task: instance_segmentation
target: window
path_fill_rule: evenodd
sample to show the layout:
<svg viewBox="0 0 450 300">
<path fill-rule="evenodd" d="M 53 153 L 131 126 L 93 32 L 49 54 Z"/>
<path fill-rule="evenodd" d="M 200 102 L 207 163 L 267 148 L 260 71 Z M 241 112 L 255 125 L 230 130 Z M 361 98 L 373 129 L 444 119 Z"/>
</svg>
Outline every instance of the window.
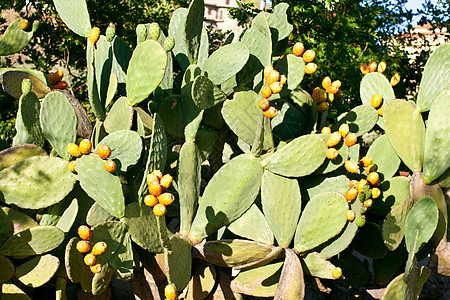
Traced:
<svg viewBox="0 0 450 300">
<path fill-rule="evenodd" d="M 226 0 L 226 5 L 229 5 L 230 4 L 230 0 Z"/>
</svg>

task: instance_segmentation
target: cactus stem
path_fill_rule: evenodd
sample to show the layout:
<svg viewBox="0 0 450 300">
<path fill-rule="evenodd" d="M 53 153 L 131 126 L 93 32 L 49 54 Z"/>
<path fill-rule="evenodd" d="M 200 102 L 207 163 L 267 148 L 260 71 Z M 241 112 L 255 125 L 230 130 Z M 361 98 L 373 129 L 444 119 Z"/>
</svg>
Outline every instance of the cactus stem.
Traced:
<svg viewBox="0 0 450 300">
<path fill-rule="evenodd" d="M 259 157 L 261 154 L 263 149 L 264 139 L 264 124 L 265 120 L 262 111 L 260 111 L 256 133 L 255 138 L 251 152 L 255 157 Z"/>
<path fill-rule="evenodd" d="M 56 280 L 55 289 L 56 287 L 56 295 L 55 299 L 60 300 L 65 300 L 67 299 L 66 292 L 66 286 L 67 282 L 65 278 L 58 276 Z"/>
<path fill-rule="evenodd" d="M 161 245 L 162 245 L 165 250 L 165 252 L 167 251 L 171 251 L 170 242 L 167 233 L 167 229 L 165 220 L 165 216 L 164 215 L 162 216 L 157 216 L 156 218 L 157 222 L 157 226 L 160 236 Z"/>
</svg>

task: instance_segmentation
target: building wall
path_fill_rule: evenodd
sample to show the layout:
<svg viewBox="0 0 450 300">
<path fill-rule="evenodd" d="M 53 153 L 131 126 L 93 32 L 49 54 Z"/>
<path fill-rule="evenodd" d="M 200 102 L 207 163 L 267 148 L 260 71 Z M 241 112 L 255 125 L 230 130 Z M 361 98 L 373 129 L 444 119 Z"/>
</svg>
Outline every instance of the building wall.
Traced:
<svg viewBox="0 0 450 300">
<path fill-rule="evenodd" d="M 228 8 L 237 7 L 237 4 L 235 0 L 205 0 L 205 20 L 206 18 L 205 25 L 211 25 L 217 29 L 224 31 L 231 30 L 237 27 L 237 21 L 233 20 L 228 17 Z"/>
</svg>

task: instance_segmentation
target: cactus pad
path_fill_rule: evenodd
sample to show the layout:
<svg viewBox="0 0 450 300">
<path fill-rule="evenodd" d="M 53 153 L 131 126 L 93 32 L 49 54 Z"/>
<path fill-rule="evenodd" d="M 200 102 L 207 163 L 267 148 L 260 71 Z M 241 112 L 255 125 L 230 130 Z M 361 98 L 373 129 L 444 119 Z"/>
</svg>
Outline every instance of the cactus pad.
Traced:
<svg viewBox="0 0 450 300">
<path fill-rule="evenodd" d="M 106 264 L 102 266 L 102 269 L 100 273 L 95 274 L 92 280 L 92 293 L 94 296 L 102 294 L 108 287 L 114 274 L 114 270 L 108 265 L 110 264 Z"/>
<path fill-rule="evenodd" d="M 299 177 L 311 174 L 313 172 L 324 162 L 326 149 L 327 149 L 326 143 L 320 135 L 306 135 L 297 138 L 288 143 L 288 144 L 279 150 L 265 158 L 263 162 L 265 168 L 272 172 L 283 176 L 294 177 Z"/>
<path fill-rule="evenodd" d="M 407 216 L 413 205 L 413 201 L 411 198 L 407 198 L 390 211 L 386 217 L 383 223 L 382 228 L 382 234 L 385 245 L 389 251 L 394 251 L 399 246 L 403 239 L 404 235 L 405 224 L 405 220 Z"/>
<path fill-rule="evenodd" d="M 422 170 L 425 136 L 425 126 L 421 114 L 417 111 L 413 105 L 403 100 L 395 100 L 387 104 L 384 110 L 384 117 L 386 133 L 392 146 L 395 150 L 401 159 L 410 170 L 414 172 Z"/>
<path fill-rule="evenodd" d="M 125 236 L 119 246 L 114 255 L 110 259 L 109 263 L 114 270 L 119 274 L 121 278 L 129 278 L 133 275 L 134 267 L 134 261 L 132 243 L 129 232 L 126 232 Z"/>
<path fill-rule="evenodd" d="M 59 228 L 52 226 L 38 226 L 36 227 L 30 228 L 17 233 L 12 236 L 4 243 L 0 249 L 0 254 L 10 257 L 19 259 L 34 255 L 41 254 L 53 250 L 61 244 L 64 238 L 64 233 Z"/>
<path fill-rule="evenodd" d="M 303 299 L 305 295 L 305 285 L 302 267 L 300 260 L 293 250 L 289 249 L 286 249 L 286 256 L 284 264 L 282 270 L 277 289 L 274 299 Z"/>
<path fill-rule="evenodd" d="M 40 146 L 44 146 L 45 139 L 43 135 L 39 120 L 40 108 L 40 104 L 39 100 L 36 95 L 30 91 L 30 92 L 21 96 L 20 105 L 20 109 L 23 123 L 28 133 L 35 143 Z"/>
<path fill-rule="evenodd" d="M 86 265 L 83 260 L 83 254 L 76 249 L 76 243 L 81 240 L 76 237 L 72 237 L 69 241 L 66 246 L 65 253 L 65 267 L 67 274 L 68 278 L 74 283 L 80 283 L 82 289 L 86 292 L 90 293 L 92 289 L 91 281 L 94 275 L 90 270 L 89 266 Z"/>
<path fill-rule="evenodd" d="M 5 207 L 0 208 L 0 246 L 9 238 L 15 233 L 40 225 L 36 221 L 27 215 L 17 210 L 11 208 Z"/>
<path fill-rule="evenodd" d="M 22 91 L 21 87 L 23 79 L 30 79 L 32 86 L 32 92 L 35 93 L 38 98 L 42 98 L 46 96 L 51 90 L 47 85 L 45 81 L 45 75 L 44 78 L 36 76 L 40 74 L 38 74 L 21 71 L 12 69 L 3 73 L 0 78 L 1 83 L 3 90 L 14 98 L 18 98 L 22 95 Z"/>
<path fill-rule="evenodd" d="M 314 174 L 303 178 L 299 181 L 301 188 L 302 196 L 305 200 L 309 200 L 319 194 L 326 192 L 335 192 L 339 193 L 344 194 L 348 188 L 349 182 L 350 180 L 344 175 L 334 176 L 318 175 Z"/>
<path fill-rule="evenodd" d="M 376 283 L 382 285 L 387 285 L 403 264 L 407 258 L 408 254 L 403 244 L 394 251 L 389 251 L 384 258 L 380 259 L 373 259 L 373 267 Z"/>
<path fill-rule="evenodd" d="M 219 103 L 220 103 L 226 100 L 226 96 L 208 77 L 200 75 L 196 77 L 193 83 L 192 88 L 192 97 L 194 101 L 198 108 L 203 109 L 208 109 Z"/>
<path fill-rule="evenodd" d="M 360 93 L 361 99 L 363 104 L 370 106 L 373 95 L 378 94 L 382 96 L 384 104 L 391 100 L 395 99 L 394 91 L 392 87 L 389 82 L 383 74 L 376 72 L 367 73 L 363 78 L 361 82 L 360 89 Z"/>
<path fill-rule="evenodd" d="M 312 249 L 327 241 L 341 232 L 347 221 L 345 214 L 348 209 L 348 203 L 342 195 L 335 193 L 327 192 L 316 196 L 309 201 L 304 209 L 299 221 L 294 239 L 294 247 L 297 251 L 302 252 Z M 322 213 L 317 214 L 318 210 Z M 323 224 L 327 224 L 327 226 L 323 226 Z"/>
<path fill-rule="evenodd" d="M 283 86 L 283 90 L 278 94 L 272 95 L 271 99 L 275 99 L 279 97 L 279 96 L 283 96 L 289 94 L 289 91 L 296 89 L 300 84 L 304 76 L 304 72 L 305 64 L 302 57 L 298 57 L 292 54 L 288 54 L 279 60 L 276 66 L 277 71 L 278 71 L 282 74 L 286 75 L 287 79 L 287 83 Z"/>
<path fill-rule="evenodd" d="M 74 198 L 70 202 L 69 206 L 65 209 L 56 225 L 56 227 L 57 227 L 63 231 L 63 232 L 68 233 L 74 223 L 77 216 L 79 207 L 78 204 L 78 200 Z"/>
<path fill-rule="evenodd" d="M 111 133 L 121 130 L 129 130 L 131 127 L 133 119 L 133 115 L 134 111 L 133 108 L 128 105 L 126 97 L 121 97 L 114 103 L 111 109 L 104 122 L 104 125 L 106 132 Z"/>
<path fill-rule="evenodd" d="M 98 224 L 92 228 L 92 237 L 90 241 L 94 246 L 96 242 L 104 241 L 107 245 L 105 252 L 100 255 L 96 256 L 96 261 L 102 265 L 109 263 L 110 259 L 115 255 L 125 237 L 127 226 L 125 223 L 118 221 L 109 221 L 102 223 Z"/>
<path fill-rule="evenodd" d="M 76 169 L 78 175 L 78 179 L 82 188 L 87 194 L 112 215 L 119 218 L 124 216 L 125 202 L 122 187 L 119 177 L 112 174 L 105 170 L 104 161 L 97 156 L 89 155 L 85 155 L 78 159 L 77 158 Z"/>
<path fill-rule="evenodd" d="M 381 215 L 385 215 L 390 212 L 390 210 L 394 208 L 410 196 L 409 178 L 401 176 L 397 176 L 392 178 L 381 183 L 379 187 L 382 194 L 379 198 L 374 199 L 373 204 L 371 208 L 371 212 L 375 214 Z"/>
<path fill-rule="evenodd" d="M 377 165 L 378 169 L 377 170 L 380 176 L 380 182 L 391 178 L 397 171 L 400 165 L 401 160 L 400 159 L 395 151 L 392 147 L 387 136 L 386 135 L 382 135 L 375 140 L 370 147 L 367 153 L 367 156 L 371 156 L 373 158 L 373 162 Z"/>
<path fill-rule="evenodd" d="M 30 41 L 33 36 L 33 34 L 37 29 L 39 22 L 34 22 L 32 26 L 33 30 L 29 32 L 24 31 L 20 28 L 20 24 L 21 20 L 14 20 L 8 27 L 5 32 L 3 36 L 0 40 L 0 56 L 6 56 L 21 51 Z"/>
<path fill-rule="evenodd" d="M 372 106 L 366 105 L 362 105 L 354 108 L 347 113 L 339 116 L 338 121 L 332 126 L 332 131 L 337 131 L 341 124 L 346 123 L 349 125 L 350 132 L 354 133 L 358 136 L 360 136 L 372 129 L 375 125 L 378 119 L 378 115 L 376 111 Z"/>
<path fill-rule="evenodd" d="M 0 284 L 3 284 L 10 280 L 14 275 L 15 271 L 15 267 L 11 261 L 6 257 L 2 255 L 0 255 Z"/>
<path fill-rule="evenodd" d="M 115 218 L 111 214 L 97 203 L 94 203 L 89 210 L 86 216 L 86 223 L 90 226 L 95 226 L 101 223 L 108 221 L 111 221 Z"/>
<path fill-rule="evenodd" d="M 213 266 L 204 261 L 200 261 L 197 266 L 194 272 L 191 280 L 188 286 L 187 299 L 205 299 L 212 291 L 214 287 L 217 278 L 217 274 Z"/>
<path fill-rule="evenodd" d="M 235 158 L 221 168 L 213 177 L 205 189 L 204 193 L 195 217 L 192 224 L 190 234 L 191 240 L 197 243 L 216 231 L 223 226 L 227 225 L 236 219 L 246 211 L 253 203 L 260 189 L 263 170 L 259 160 L 251 155 L 243 154 Z"/>
<path fill-rule="evenodd" d="M 167 54 L 162 47 L 157 41 L 147 40 L 138 45 L 134 51 L 129 63 L 127 73 L 127 83 L 126 87 L 127 91 L 128 103 L 130 106 L 134 106 L 148 97 L 159 85 L 164 77 L 165 70 L 167 65 Z"/>
<path fill-rule="evenodd" d="M 379 225 L 375 223 L 371 222 L 366 222 L 366 224 L 361 228 L 356 235 L 352 244 L 357 252 L 363 255 L 370 257 L 379 259 L 385 256 L 387 252 L 387 248 L 386 248 L 383 240 L 382 231 Z"/>
<path fill-rule="evenodd" d="M 89 37 L 91 26 L 90 19 L 85 0 L 77 0 L 68 2 L 63 0 L 54 0 L 54 2 L 56 9 L 64 23 L 74 32 L 79 35 L 83 37 Z"/>
<path fill-rule="evenodd" d="M 168 271 L 170 275 L 171 280 L 175 286 L 177 291 L 182 291 L 188 284 L 190 280 L 191 276 L 192 261 L 191 252 L 192 245 L 186 240 L 177 236 L 178 235 L 173 235 L 170 239 L 170 247 L 171 251 L 168 253 L 167 258 Z"/>
<path fill-rule="evenodd" d="M 284 248 L 288 247 L 295 233 L 296 227 L 300 214 L 301 208 L 301 198 L 300 189 L 297 180 L 280 176 L 266 170 L 263 175 L 261 191 L 261 201 L 264 214 L 269 225 L 279 245 Z"/>
<path fill-rule="evenodd" d="M 48 156 L 45 150 L 38 146 L 33 144 L 22 144 L 12 147 L 8 148 L 0 152 L 0 171 L 13 165 L 27 158 L 30 158 L 36 156 Z"/>
<path fill-rule="evenodd" d="M 314 252 L 310 252 L 304 259 L 304 263 L 305 267 L 304 272 L 309 275 L 320 278 L 329 279 L 333 279 L 332 272 L 335 267 L 331 262 L 322 257 L 320 253 Z"/>
<path fill-rule="evenodd" d="M 321 174 L 325 174 L 333 171 L 337 169 L 344 164 L 348 157 L 352 148 L 356 148 L 354 146 L 350 148 L 345 144 L 343 140 L 341 140 L 337 145 L 332 148 L 335 148 L 338 152 L 338 156 L 335 158 L 331 160 L 330 159 L 326 159 L 322 164 L 314 173 Z M 322 139 L 327 140 L 330 135 L 331 134 L 319 134 L 324 138 Z"/>
<path fill-rule="evenodd" d="M 45 254 L 47 255 L 37 256 L 17 267 L 15 273 L 16 278 L 25 285 L 34 288 L 41 286 L 48 282 L 53 276 L 59 268 L 60 262 L 58 258 L 50 254 Z"/>
<path fill-rule="evenodd" d="M 76 177 L 68 170 L 67 162 L 61 159 L 55 157 L 37 156 L 23 160 L 16 164 L 0 172 L 0 188 L 7 204 L 14 204 L 22 208 L 30 208 L 35 209 L 44 208 L 54 204 L 62 200 L 72 189 L 76 181 Z"/>
<path fill-rule="evenodd" d="M 268 18 L 269 26 L 277 31 L 278 35 L 274 35 L 279 39 L 277 40 L 280 41 L 287 38 L 292 31 L 293 27 L 288 21 L 287 16 L 287 10 L 290 4 L 285 3 L 281 3 L 276 5 L 273 9 L 273 14 L 268 14 Z M 275 43 L 278 41 L 274 41 Z"/>
</svg>

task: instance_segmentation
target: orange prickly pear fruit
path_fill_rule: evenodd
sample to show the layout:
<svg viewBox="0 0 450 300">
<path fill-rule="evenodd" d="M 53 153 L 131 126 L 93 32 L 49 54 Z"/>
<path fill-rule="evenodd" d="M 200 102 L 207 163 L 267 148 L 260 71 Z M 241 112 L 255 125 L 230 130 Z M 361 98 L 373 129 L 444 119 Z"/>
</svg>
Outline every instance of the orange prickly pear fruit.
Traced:
<svg viewBox="0 0 450 300">
<path fill-rule="evenodd" d="M 337 87 L 339 89 L 340 88 L 342 83 L 340 82 L 342 81 L 336 80 L 334 81 L 333 81 L 331 85 Z"/>
<path fill-rule="evenodd" d="M 373 204 L 373 200 L 371 199 L 367 199 L 369 200 L 364 201 L 363 205 L 365 206 L 363 207 L 370 208 Z"/>
<path fill-rule="evenodd" d="M 353 173 L 360 173 L 359 167 L 357 163 L 350 160 L 347 160 L 345 163 L 345 167 L 348 172 Z"/>
<path fill-rule="evenodd" d="M 294 44 L 293 49 L 293 54 L 296 56 L 301 56 L 303 54 L 304 50 L 304 45 L 300 42 L 298 42 Z"/>
<path fill-rule="evenodd" d="M 366 173 L 369 174 L 369 173 L 376 172 L 378 168 L 377 165 L 373 164 L 372 164 L 368 166 L 366 170 Z"/>
<path fill-rule="evenodd" d="M 351 201 L 352 201 L 357 197 L 358 191 L 356 187 L 352 187 L 346 191 L 345 196 L 346 200 L 350 202 Z"/>
<path fill-rule="evenodd" d="M 350 188 L 355 187 L 357 186 L 358 182 L 357 180 L 350 180 L 349 185 Z"/>
<path fill-rule="evenodd" d="M 347 210 L 346 215 L 347 220 L 352 221 L 355 219 L 356 215 L 355 215 L 354 211 L 351 210 Z"/>
<path fill-rule="evenodd" d="M 167 174 L 163 176 L 162 177 L 160 180 L 160 184 L 163 189 L 166 189 L 170 187 L 173 181 L 173 179 L 171 175 L 169 174 Z"/>
<path fill-rule="evenodd" d="M 154 182 L 155 182 L 159 183 L 159 179 L 155 174 L 151 173 L 147 175 L 146 180 L 148 185 L 149 185 Z"/>
<path fill-rule="evenodd" d="M 378 94 L 374 94 L 371 99 L 371 103 L 372 107 L 377 108 L 382 104 L 382 100 L 383 100 L 382 96 Z"/>
<path fill-rule="evenodd" d="M 325 101 L 326 101 L 327 98 L 326 91 L 318 87 L 316 87 L 313 91 L 312 96 L 313 100 L 320 104 L 321 103 Z"/>
<path fill-rule="evenodd" d="M 284 74 L 280 76 L 280 82 L 283 86 L 287 81 L 287 78 Z"/>
<path fill-rule="evenodd" d="M 96 262 L 96 258 L 94 254 L 90 253 L 88 254 L 84 257 L 84 261 L 86 265 L 91 266 L 95 264 Z"/>
<path fill-rule="evenodd" d="M 274 107 L 273 106 L 269 107 L 266 111 L 263 111 L 263 115 L 270 119 L 275 117 L 278 113 L 278 110 Z"/>
<path fill-rule="evenodd" d="M 172 285 L 167 285 L 164 290 L 165 297 L 170 300 L 175 300 L 176 298 L 176 290 L 174 286 Z"/>
<path fill-rule="evenodd" d="M 394 74 L 390 80 L 391 87 L 392 86 L 396 86 L 400 81 L 400 76 L 399 74 L 395 74 L 395 76 Z"/>
<path fill-rule="evenodd" d="M 368 174 L 366 179 L 368 179 L 366 180 L 372 184 L 372 185 L 376 186 L 379 182 L 379 174 L 376 172 L 372 172 Z"/>
<path fill-rule="evenodd" d="M 270 106 L 270 105 L 269 101 L 265 98 L 261 98 L 258 102 L 258 106 L 262 111 L 266 111 Z"/>
<path fill-rule="evenodd" d="M 151 182 L 148 186 L 149 193 L 154 196 L 157 197 L 162 193 L 162 188 L 159 182 Z"/>
<path fill-rule="evenodd" d="M 377 69 L 377 64 L 376 62 L 372 62 L 369 64 L 369 68 L 370 72 L 375 72 Z"/>
<path fill-rule="evenodd" d="M 81 239 L 85 240 L 89 240 L 92 236 L 92 232 L 90 228 L 84 225 L 80 225 L 78 229 L 78 234 Z"/>
<path fill-rule="evenodd" d="M 338 87 L 331 85 L 330 85 L 327 90 L 327 93 L 332 94 L 333 94 L 333 95 L 337 93 L 339 89 L 338 88 Z"/>
<path fill-rule="evenodd" d="M 331 160 L 336 158 L 338 155 L 338 151 L 334 148 L 328 148 L 326 151 L 326 157 Z"/>
<path fill-rule="evenodd" d="M 329 103 L 327 102 L 323 102 L 319 104 L 317 108 L 318 113 L 319 112 L 323 112 L 327 110 L 328 110 L 329 106 Z"/>
<path fill-rule="evenodd" d="M 327 144 L 328 147 L 333 147 L 337 145 L 341 140 L 341 135 L 338 131 L 334 132 L 328 137 Z"/>
<path fill-rule="evenodd" d="M 365 157 L 361 158 L 360 163 L 361 166 L 366 167 L 370 166 L 373 160 L 371 156 L 363 156 Z"/>
<path fill-rule="evenodd" d="M 67 152 L 74 157 L 81 157 L 82 155 L 82 154 L 78 146 L 79 145 L 77 145 L 73 143 L 69 143 L 66 147 Z"/>
<path fill-rule="evenodd" d="M 377 111 L 377 113 L 379 116 L 383 116 L 384 107 L 380 107 Z"/>
<path fill-rule="evenodd" d="M 62 90 L 66 89 L 68 85 L 67 84 L 65 81 L 58 81 L 57 83 L 53 85 L 53 89 L 58 89 Z"/>
<path fill-rule="evenodd" d="M 158 197 L 159 204 L 160 203 L 164 205 L 167 206 L 173 203 L 174 199 L 175 199 L 173 195 L 170 193 L 164 193 L 159 196 Z"/>
<path fill-rule="evenodd" d="M 88 139 L 84 139 L 79 143 L 79 147 L 82 154 L 89 154 L 91 152 L 92 148 L 92 144 L 90 140 Z"/>
<path fill-rule="evenodd" d="M 280 75 L 278 71 L 274 70 L 272 70 L 269 74 L 267 80 L 267 84 L 269 87 L 272 83 L 277 82 L 279 81 L 280 77 Z"/>
<path fill-rule="evenodd" d="M 333 279 L 337 279 L 341 278 L 342 274 L 342 269 L 339 267 L 335 267 L 332 271 L 332 275 Z"/>
<path fill-rule="evenodd" d="M 313 61 L 316 55 L 315 51 L 310 49 L 306 51 L 305 51 L 303 55 L 303 59 L 305 63 L 309 63 Z"/>
<path fill-rule="evenodd" d="M 332 83 L 330 77 L 326 76 L 328 77 L 323 78 L 322 83 L 322 87 L 326 90 L 330 87 Z"/>
<path fill-rule="evenodd" d="M 75 161 L 71 161 L 70 163 L 69 161 L 68 167 L 69 171 L 73 173 L 77 172 L 75 170 L 76 164 L 75 166 Z"/>
<path fill-rule="evenodd" d="M 272 83 L 271 82 L 270 86 L 269 86 L 273 94 L 279 93 L 282 90 L 283 86 L 280 82 L 277 81 Z"/>
<path fill-rule="evenodd" d="M 317 65 L 314 63 L 308 63 L 304 68 L 304 72 L 307 74 L 313 74 L 317 69 Z"/>
<path fill-rule="evenodd" d="M 374 187 L 374 188 L 371 189 L 372 198 L 374 199 L 378 198 L 381 194 L 381 192 L 379 188 Z"/>
<path fill-rule="evenodd" d="M 157 204 L 153 207 L 153 211 L 155 215 L 159 217 L 164 215 L 166 211 L 166 208 L 164 204 L 159 203 Z"/>
<path fill-rule="evenodd" d="M 272 91 L 269 86 L 264 86 L 261 91 L 261 96 L 265 98 L 269 98 L 272 94 Z"/>
<path fill-rule="evenodd" d="M 150 195 L 146 195 L 143 200 L 145 205 L 152 207 L 156 205 L 157 203 L 158 205 L 158 198 L 154 196 L 149 194 Z"/>
<path fill-rule="evenodd" d="M 347 146 L 350 147 L 356 144 L 357 138 L 356 134 L 354 133 L 348 133 L 344 140 Z"/>
<path fill-rule="evenodd" d="M 362 179 L 358 182 L 357 187 L 358 193 L 362 193 L 361 192 L 364 186 L 366 186 L 368 182 L 366 181 L 368 180 Z"/>
<path fill-rule="evenodd" d="M 364 63 L 360 65 L 360 69 L 362 74 L 364 75 L 369 73 L 370 71 L 370 69 L 368 65 Z"/>
<path fill-rule="evenodd" d="M 111 160 L 108 160 L 104 162 L 104 166 L 105 170 L 106 170 L 110 173 L 114 173 L 115 172 L 117 167 L 116 168 L 116 164 L 115 162 Z"/>
<path fill-rule="evenodd" d="M 52 73 L 49 73 L 47 76 L 48 81 L 53 85 L 62 80 L 63 76 L 63 72 L 60 70 L 58 70 Z"/>
<path fill-rule="evenodd" d="M 99 157 L 103 159 L 105 159 L 109 158 L 111 154 L 111 150 L 109 146 L 105 145 L 100 145 L 98 148 L 97 152 Z"/>
<path fill-rule="evenodd" d="M 91 44 L 95 44 L 98 40 L 100 36 L 100 29 L 97 27 L 93 27 L 90 32 L 89 37 L 89 41 L 90 39 Z"/>
<path fill-rule="evenodd" d="M 107 244 L 105 242 L 101 241 L 102 242 L 97 242 L 93 247 L 91 253 L 94 255 L 100 255 L 105 252 L 106 248 L 107 248 Z"/>
<path fill-rule="evenodd" d="M 20 22 L 20 27 L 22 30 L 26 30 L 28 28 L 29 22 L 27 19 L 22 19 Z"/>
<path fill-rule="evenodd" d="M 345 123 L 344 123 L 340 125 L 339 130 L 338 128 L 340 135 L 341 133 L 342 138 L 345 138 L 349 132 L 349 125 Z"/>
<path fill-rule="evenodd" d="M 86 253 L 90 250 L 90 246 L 88 242 L 86 240 L 82 240 L 78 242 L 77 241 L 76 248 L 77 250 L 82 253 Z"/>
<path fill-rule="evenodd" d="M 267 83 L 269 76 L 269 75 L 274 69 L 272 65 L 267 65 L 264 69 L 264 77 Z"/>
<path fill-rule="evenodd" d="M 159 170 L 153 170 L 152 173 L 156 175 L 158 178 L 159 179 L 161 179 L 163 176 L 162 172 Z"/>
<path fill-rule="evenodd" d="M 96 274 L 101 272 L 102 268 L 101 264 L 97 263 L 97 264 L 90 266 L 90 269 L 92 273 Z"/>
<path fill-rule="evenodd" d="M 377 72 L 382 73 L 385 71 L 387 67 L 386 62 L 383 61 L 379 63 L 377 68 Z"/>
<path fill-rule="evenodd" d="M 321 133 L 324 134 L 331 134 L 331 130 L 330 127 L 326 127 L 326 126 L 322 128 Z"/>
</svg>

